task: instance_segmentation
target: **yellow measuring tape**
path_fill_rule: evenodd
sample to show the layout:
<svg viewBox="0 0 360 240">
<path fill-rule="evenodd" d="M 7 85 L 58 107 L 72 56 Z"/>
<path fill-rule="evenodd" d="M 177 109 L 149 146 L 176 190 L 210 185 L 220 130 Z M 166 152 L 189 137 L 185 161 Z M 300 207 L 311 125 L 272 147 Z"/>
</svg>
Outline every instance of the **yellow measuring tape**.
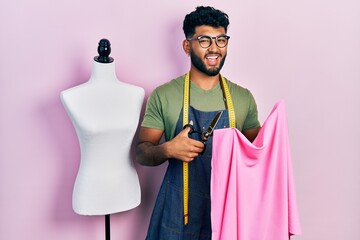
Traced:
<svg viewBox="0 0 360 240">
<path fill-rule="evenodd" d="M 183 162 L 183 194 L 184 220 L 184 224 L 187 225 L 189 221 L 189 208 L 188 210 L 189 202 L 189 186 L 188 181 L 189 177 L 188 173 L 189 169 L 189 165 L 188 162 Z M 228 111 L 230 128 L 236 128 L 235 113 L 234 108 L 232 100 L 229 89 L 225 80 L 223 76 L 219 75 L 221 76 L 221 84 L 223 92 L 225 96 L 226 104 Z M 187 125 L 189 120 L 188 116 L 188 112 L 190 97 L 189 93 L 190 91 L 190 73 L 188 72 L 185 77 L 184 85 L 183 106 L 183 126 Z"/>
</svg>

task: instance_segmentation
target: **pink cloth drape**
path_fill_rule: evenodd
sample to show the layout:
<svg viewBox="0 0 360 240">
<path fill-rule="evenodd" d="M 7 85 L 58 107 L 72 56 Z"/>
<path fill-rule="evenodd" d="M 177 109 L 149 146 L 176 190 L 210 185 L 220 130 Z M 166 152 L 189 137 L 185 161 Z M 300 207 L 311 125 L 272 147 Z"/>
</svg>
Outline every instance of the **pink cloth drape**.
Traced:
<svg viewBox="0 0 360 240">
<path fill-rule="evenodd" d="M 211 191 L 212 240 L 288 240 L 290 235 L 301 233 L 291 161 L 285 108 L 285 104 L 282 100 L 277 102 L 272 111 L 264 123 L 257 137 L 253 143 L 249 142 L 241 132 L 236 129 L 231 128 L 215 130 L 213 140 Z"/>
</svg>

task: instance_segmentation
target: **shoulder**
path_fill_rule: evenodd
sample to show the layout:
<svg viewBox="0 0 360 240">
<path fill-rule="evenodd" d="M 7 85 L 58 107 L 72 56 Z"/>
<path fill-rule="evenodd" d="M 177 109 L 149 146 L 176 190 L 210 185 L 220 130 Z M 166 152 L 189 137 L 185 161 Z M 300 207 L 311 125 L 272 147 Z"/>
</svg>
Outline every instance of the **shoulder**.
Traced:
<svg viewBox="0 0 360 240">
<path fill-rule="evenodd" d="M 248 97 L 252 97 L 250 90 L 230 80 L 225 77 L 224 77 L 229 88 L 229 90 L 231 94 L 235 94 L 237 96 Z"/>
<path fill-rule="evenodd" d="M 84 95 L 84 92 L 86 92 L 88 88 L 88 82 L 86 82 L 79 85 L 75 86 L 74 86 L 70 88 L 64 90 L 60 92 L 60 97 L 63 102 L 71 101 L 72 99 L 76 99 Z"/>
<path fill-rule="evenodd" d="M 227 82 L 229 89 L 231 95 L 234 103 L 240 107 L 240 106 L 246 108 L 244 109 L 256 108 L 256 102 L 254 97 L 252 93 L 249 89 L 239 85 L 225 78 Z"/>
<path fill-rule="evenodd" d="M 85 87 L 86 90 L 87 86 L 88 88 L 89 82 L 84 82 L 84 83 L 77 85 L 61 91 L 60 94 L 61 95 L 63 96 L 75 94 L 78 92 L 82 91 Z"/>
</svg>

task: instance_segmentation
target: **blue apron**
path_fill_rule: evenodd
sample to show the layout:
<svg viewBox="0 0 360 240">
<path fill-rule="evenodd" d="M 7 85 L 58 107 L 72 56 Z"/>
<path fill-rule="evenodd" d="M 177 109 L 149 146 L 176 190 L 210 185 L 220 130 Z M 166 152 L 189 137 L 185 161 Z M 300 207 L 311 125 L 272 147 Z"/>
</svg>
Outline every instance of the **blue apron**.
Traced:
<svg viewBox="0 0 360 240">
<path fill-rule="evenodd" d="M 146 240 L 211 240 L 210 195 L 211 160 L 212 148 L 212 137 L 210 137 L 206 143 L 205 152 L 189 163 L 189 223 L 184 226 L 183 213 L 183 162 L 175 159 L 169 159 L 169 164 L 160 189 L 158 195 L 152 215 Z M 201 132 L 207 129 L 213 119 L 218 111 L 203 112 L 189 106 L 189 121 L 192 120 L 194 129 Z M 229 127 L 228 110 L 224 110 L 222 115 L 215 129 Z M 176 126 L 175 135 L 183 130 L 183 111 L 182 109 Z M 201 136 L 193 132 L 190 137 L 197 140 L 201 140 Z"/>
</svg>

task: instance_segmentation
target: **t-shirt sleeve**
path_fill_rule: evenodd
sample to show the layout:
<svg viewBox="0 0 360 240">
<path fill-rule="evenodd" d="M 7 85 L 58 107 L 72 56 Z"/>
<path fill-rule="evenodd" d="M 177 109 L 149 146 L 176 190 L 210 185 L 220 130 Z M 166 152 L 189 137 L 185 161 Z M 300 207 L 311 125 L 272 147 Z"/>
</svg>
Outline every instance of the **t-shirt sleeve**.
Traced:
<svg viewBox="0 0 360 240">
<path fill-rule="evenodd" d="M 257 105 L 253 96 L 251 92 L 249 91 L 248 90 L 249 98 L 249 106 L 248 113 L 244 123 L 243 128 L 242 130 L 246 130 L 254 128 L 260 127 L 260 123 L 258 119 L 258 114 Z"/>
<path fill-rule="evenodd" d="M 166 128 L 164 127 L 163 114 L 161 102 L 157 91 L 155 90 L 149 97 L 146 106 L 146 108 L 143 120 L 141 125 L 142 127 L 153 128 L 164 130 Z"/>
</svg>

